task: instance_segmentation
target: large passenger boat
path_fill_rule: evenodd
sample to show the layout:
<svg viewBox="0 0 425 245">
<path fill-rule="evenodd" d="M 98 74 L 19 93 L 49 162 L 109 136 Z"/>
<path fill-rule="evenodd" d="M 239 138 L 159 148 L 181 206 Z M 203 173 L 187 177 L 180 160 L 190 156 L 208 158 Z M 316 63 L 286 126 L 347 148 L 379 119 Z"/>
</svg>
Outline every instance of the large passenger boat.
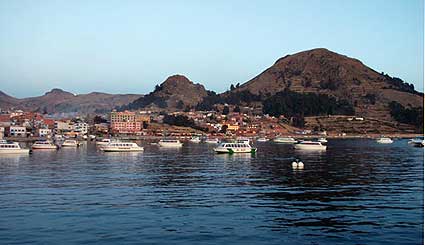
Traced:
<svg viewBox="0 0 425 245">
<path fill-rule="evenodd" d="M 214 148 L 214 151 L 217 153 L 226 153 L 230 154 L 237 153 L 255 153 L 257 150 L 257 148 L 254 148 L 249 145 L 250 144 L 244 143 L 221 143 L 218 147 Z"/>
<path fill-rule="evenodd" d="M 322 144 L 321 142 L 315 141 L 302 141 L 299 143 L 294 145 L 295 150 L 296 149 L 305 150 L 326 150 L 327 146 Z"/>
<path fill-rule="evenodd" d="M 0 140 L 0 154 L 27 154 L 29 153 L 29 149 L 25 149 L 21 148 L 19 144 L 16 142 L 9 142 L 5 140 Z"/>
<path fill-rule="evenodd" d="M 120 142 L 116 141 L 118 142 L 112 142 L 108 144 L 104 145 L 101 146 L 100 149 L 101 150 L 105 152 L 139 152 L 145 150 L 143 149 L 145 148 L 141 147 L 135 143 L 131 142 Z"/>
</svg>

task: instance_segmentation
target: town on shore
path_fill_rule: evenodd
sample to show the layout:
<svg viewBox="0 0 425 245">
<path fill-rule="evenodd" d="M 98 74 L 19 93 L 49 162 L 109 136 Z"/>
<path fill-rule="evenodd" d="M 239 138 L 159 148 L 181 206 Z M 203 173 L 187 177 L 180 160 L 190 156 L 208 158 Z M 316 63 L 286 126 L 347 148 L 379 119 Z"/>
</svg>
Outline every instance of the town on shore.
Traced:
<svg viewBox="0 0 425 245">
<path fill-rule="evenodd" d="M 298 138 L 313 138 L 317 137 L 340 138 L 375 138 L 381 136 L 380 134 L 355 134 L 339 131 L 311 130 L 301 129 L 290 125 L 286 118 L 255 114 L 247 107 L 237 107 L 225 105 L 221 111 L 182 111 L 169 113 L 150 111 L 118 111 L 114 110 L 109 113 L 98 115 L 75 116 L 68 118 L 57 118 L 39 113 L 17 110 L 1 111 L 0 116 L 0 138 L 16 141 L 33 141 L 45 139 L 68 138 L 84 139 L 105 138 L 114 138 L 131 140 L 140 139 L 170 138 L 185 139 L 195 136 L 213 137 L 218 139 L 240 137 L 273 139 L 278 137 L 287 136 Z M 352 124 L 362 124 L 367 118 L 348 116 L 327 116 L 330 118 Z M 413 133 L 402 133 L 386 134 L 386 136 L 410 138 L 421 135 Z"/>
</svg>

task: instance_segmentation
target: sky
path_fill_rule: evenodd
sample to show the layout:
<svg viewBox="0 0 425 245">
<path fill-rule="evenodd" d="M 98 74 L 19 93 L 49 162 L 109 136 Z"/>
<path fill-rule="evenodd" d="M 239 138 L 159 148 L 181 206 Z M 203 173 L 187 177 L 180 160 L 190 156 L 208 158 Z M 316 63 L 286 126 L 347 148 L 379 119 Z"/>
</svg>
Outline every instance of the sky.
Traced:
<svg viewBox="0 0 425 245">
<path fill-rule="evenodd" d="M 225 91 L 233 83 L 244 83 L 272 65 L 280 57 L 306 50 L 322 47 L 360 60 L 369 67 L 414 84 L 417 90 L 423 91 L 424 47 L 424 5 L 422 0 L 352 0 L 256 1 L 221 0 L 207 1 L 171 1 L 80 0 L 64 1 L 0 0 L 0 90 L 18 98 L 41 95 L 53 88 L 58 88 L 75 93 L 88 93 L 94 91 L 113 93 L 148 93 L 169 76 L 175 74 L 185 75 L 191 80 L 217 92 Z"/>
</svg>

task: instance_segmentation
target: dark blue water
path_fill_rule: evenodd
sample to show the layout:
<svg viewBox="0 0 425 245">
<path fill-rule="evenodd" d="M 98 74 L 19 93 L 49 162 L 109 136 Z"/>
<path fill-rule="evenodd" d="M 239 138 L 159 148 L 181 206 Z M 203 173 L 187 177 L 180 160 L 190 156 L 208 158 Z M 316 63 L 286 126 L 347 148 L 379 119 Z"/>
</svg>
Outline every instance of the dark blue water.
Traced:
<svg viewBox="0 0 425 245">
<path fill-rule="evenodd" d="M 155 146 L 146 144 L 144 153 L 100 153 L 92 143 L 77 149 L 66 149 L 50 152 L 35 152 L 29 156 L 16 156 L 0 157 L 0 244 L 131 244 L 345 244 L 423 244 L 423 149 L 408 146 L 406 140 L 400 140 L 390 145 L 380 145 L 370 140 L 330 140 L 327 152 L 312 152 L 294 151 L 290 146 L 259 142 L 257 155 L 214 155 L 212 147 L 204 144 L 187 144 L 180 150 L 162 150 Z M 293 170 L 290 165 L 292 157 L 298 157 L 305 163 L 304 170 Z"/>
</svg>

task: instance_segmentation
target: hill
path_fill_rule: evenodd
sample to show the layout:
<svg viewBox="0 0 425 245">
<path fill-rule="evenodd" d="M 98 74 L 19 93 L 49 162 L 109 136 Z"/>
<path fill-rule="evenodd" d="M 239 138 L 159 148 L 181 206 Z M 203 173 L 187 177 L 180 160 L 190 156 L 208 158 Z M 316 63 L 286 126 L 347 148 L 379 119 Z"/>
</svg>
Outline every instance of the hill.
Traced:
<svg viewBox="0 0 425 245">
<path fill-rule="evenodd" d="M 232 91 L 236 93 L 243 91 L 248 91 L 255 95 L 261 95 L 262 98 L 268 98 L 286 89 L 293 92 L 305 94 L 308 93 L 320 94 L 346 101 L 353 106 L 355 114 L 359 116 L 371 117 L 388 120 L 392 120 L 390 104 L 393 100 L 407 108 L 423 108 L 423 94 L 416 91 L 413 85 L 404 82 L 400 79 L 395 77 L 391 77 L 383 73 L 379 73 L 364 65 L 361 61 L 321 48 L 302 52 L 292 55 L 288 55 L 279 59 L 270 67 L 252 79 Z"/>
<path fill-rule="evenodd" d="M 20 109 L 28 111 L 33 111 L 52 114 L 57 113 L 75 113 L 84 114 L 96 112 L 104 112 L 109 111 L 118 106 L 126 105 L 127 104 L 142 96 L 137 94 L 111 94 L 95 92 L 87 94 L 81 94 L 75 95 L 71 93 L 55 88 L 41 96 L 25 98 L 21 99 L 15 98 L 0 91 L 0 108 L 3 110 L 12 109 Z"/>
<path fill-rule="evenodd" d="M 208 95 L 208 91 L 200 84 L 196 84 L 191 81 L 186 77 L 181 75 L 174 75 L 169 77 L 161 84 L 156 86 L 154 91 L 145 96 L 138 99 L 129 104 L 125 109 L 155 108 L 158 108 L 170 110 L 181 110 L 195 106 L 202 101 L 202 99 Z"/>
</svg>

